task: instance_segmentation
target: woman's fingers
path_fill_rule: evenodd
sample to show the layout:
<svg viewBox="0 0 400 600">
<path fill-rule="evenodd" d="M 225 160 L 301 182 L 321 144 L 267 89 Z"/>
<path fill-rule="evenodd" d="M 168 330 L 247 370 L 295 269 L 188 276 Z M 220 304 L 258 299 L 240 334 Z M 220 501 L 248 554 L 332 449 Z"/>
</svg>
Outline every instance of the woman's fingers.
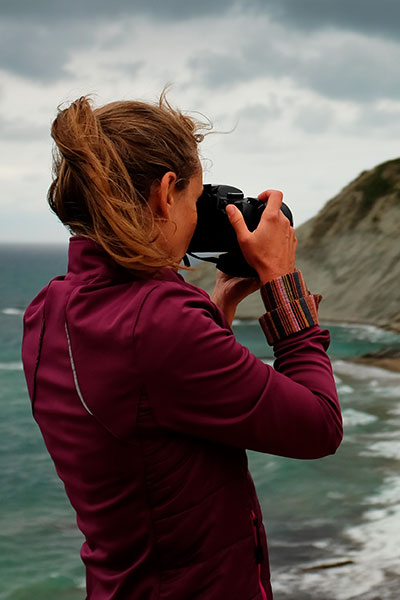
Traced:
<svg viewBox="0 0 400 600">
<path fill-rule="evenodd" d="M 283 196 L 282 192 L 275 190 L 267 190 L 259 195 L 258 199 L 267 203 L 256 230 L 250 232 L 244 220 L 242 213 L 233 205 L 228 205 L 226 209 L 230 222 L 234 229 L 244 257 L 251 266 L 257 271 L 260 281 L 264 283 L 294 270 L 295 257 L 297 243 L 294 230 L 289 221 L 281 211 Z"/>
<path fill-rule="evenodd" d="M 277 190 L 267 190 L 258 195 L 258 199 L 263 202 L 268 202 L 264 213 L 267 209 L 269 214 L 273 214 L 278 215 L 282 204 L 283 199 L 283 195 L 281 191 Z"/>
</svg>

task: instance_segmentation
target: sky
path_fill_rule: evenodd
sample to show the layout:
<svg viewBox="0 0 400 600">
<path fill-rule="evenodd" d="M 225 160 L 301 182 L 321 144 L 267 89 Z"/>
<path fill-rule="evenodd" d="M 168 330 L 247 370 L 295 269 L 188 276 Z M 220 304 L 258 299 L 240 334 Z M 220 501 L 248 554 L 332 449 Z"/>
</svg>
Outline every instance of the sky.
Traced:
<svg viewBox="0 0 400 600">
<path fill-rule="evenodd" d="M 269 188 L 281 189 L 298 225 L 315 216 L 324 204 L 364 170 L 400 155 L 400 2 L 396 0 L 205 0 L 196 3 L 189 0 L 63 0 L 0 0 L 0 242 L 66 242 L 68 234 L 48 207 L 46 197 L 51 180 L 51 125 L 59 105 L 63 106 L 83 95 L 90 94 L 96 106 L 121 98 L 155 102 L 165 85 L 169 85 L 169 101 L 186 113 L 206 115 L 218 133 L 207 137 L 200 147 L 205 183 L 235 185 L 252 197 Z"/>
</svg>

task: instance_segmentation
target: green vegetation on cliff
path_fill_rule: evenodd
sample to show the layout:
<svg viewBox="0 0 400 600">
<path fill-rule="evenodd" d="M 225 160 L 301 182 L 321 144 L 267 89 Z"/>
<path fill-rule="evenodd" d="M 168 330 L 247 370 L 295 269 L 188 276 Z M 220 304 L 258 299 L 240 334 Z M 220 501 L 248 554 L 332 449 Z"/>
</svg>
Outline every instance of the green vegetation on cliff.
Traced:
<svg viewBox="0 0 400 600">
<path fill-rule="evenodd" d="M 299 242 L 297 264 L 303 271 L 310 288 L 324 294 L 324 300 L 320 309 L 322 318 L 340 321 L 350 321 L 370 323 L 400 330 L 400 243 L 399 239 L 400 225 L 400 158 L 383 163 L 369 171 L 364 172 L 324 206 L 318 215 L 299 228 L 297 234 Z"/>
</svg>

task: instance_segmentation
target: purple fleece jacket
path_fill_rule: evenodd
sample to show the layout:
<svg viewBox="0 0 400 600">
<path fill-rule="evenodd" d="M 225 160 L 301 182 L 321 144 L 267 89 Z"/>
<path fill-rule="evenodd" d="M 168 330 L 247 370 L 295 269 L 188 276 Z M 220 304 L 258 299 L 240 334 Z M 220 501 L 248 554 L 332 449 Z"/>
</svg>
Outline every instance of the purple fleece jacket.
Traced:
<svg viewBox="0 0 400 600">
<path fill-rule="evenodd" d="M 88 600 L 259 600 L 272 599 L 266 541 L 260 508 L 248 469 L 245 449 L 310 460 L 334 453 L 342 438 L 341 415 L 327 350 L 330 334 L 315 325 L 275 343 L 275 369 L 263 363 L 237 342 L 223 315 L 204 292 L 186 282 L 175 272 L 166 269 L 160 279 L 140 281 L 113 264 L 96 243 L 80 238 L 71 239 L 68 275 L 54 279 L 27 308 L 24 324 L 23 362 L 34 415 L 77 516 L 78 525 L 85 537 L 81 555 L 86 567 Z"/>
</svg>

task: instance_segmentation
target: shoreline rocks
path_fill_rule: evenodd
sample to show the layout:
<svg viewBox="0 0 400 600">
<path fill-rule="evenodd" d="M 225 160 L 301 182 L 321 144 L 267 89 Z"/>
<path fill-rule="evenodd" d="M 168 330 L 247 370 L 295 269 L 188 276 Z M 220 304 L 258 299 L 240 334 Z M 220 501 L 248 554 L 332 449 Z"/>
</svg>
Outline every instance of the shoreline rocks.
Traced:
<svg viewBox="0 0 400 600">
<path fill-rule="evenodd" d="M 368 353 L 354 360 L 356 362 L 360 364 L 364 364 L 386 369 L 391 371 L 400 373 L 400 348 L 386 348 L 373 353 Z"/>
</svg>

